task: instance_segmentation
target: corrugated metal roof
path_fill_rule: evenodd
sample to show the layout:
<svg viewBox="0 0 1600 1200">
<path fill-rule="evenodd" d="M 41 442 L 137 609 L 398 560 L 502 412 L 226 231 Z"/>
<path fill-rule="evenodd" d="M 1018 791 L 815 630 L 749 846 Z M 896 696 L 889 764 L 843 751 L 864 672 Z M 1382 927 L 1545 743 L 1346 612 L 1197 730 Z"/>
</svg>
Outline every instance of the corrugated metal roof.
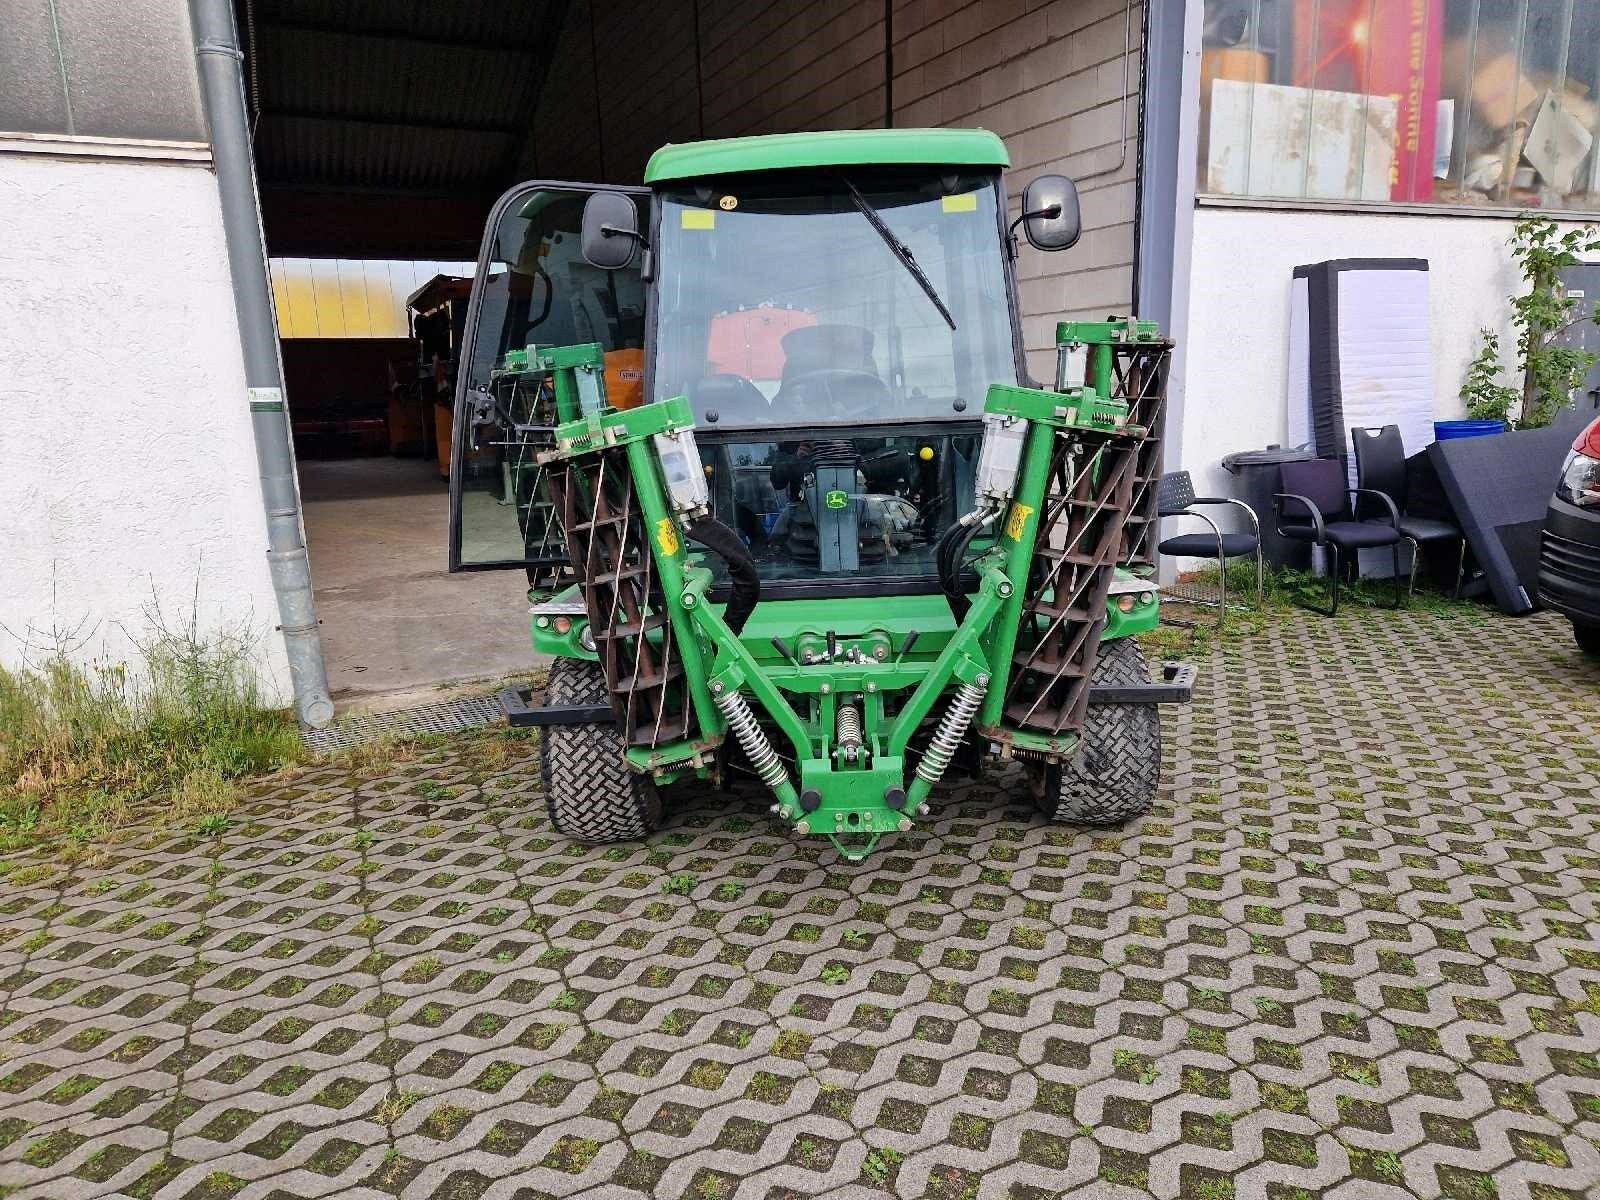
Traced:
<svg viewBox="0 0 1600 1200">
<path fill-rule="evenodd" d="M 263 185 L 309 185 L 407 191 L 493 191 L 504 185 L 526 136 L 568 0 L 476 0 L 473 4 L 432 0 L 238 0 L 241 24 L 250 36 L 249 78 L 256 115 L 256 159 Z"/>
</svg>

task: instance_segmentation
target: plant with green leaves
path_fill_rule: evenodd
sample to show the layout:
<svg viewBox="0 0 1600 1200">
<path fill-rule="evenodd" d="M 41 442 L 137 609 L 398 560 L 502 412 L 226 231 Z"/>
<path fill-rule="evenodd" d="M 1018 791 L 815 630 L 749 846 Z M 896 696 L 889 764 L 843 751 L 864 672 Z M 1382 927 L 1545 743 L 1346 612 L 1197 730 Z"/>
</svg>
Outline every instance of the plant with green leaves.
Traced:
<svg viewBox="0 0 1600 1200">
<path fill-rule="evenodd" d="M 1554 220 L 1538 214 L 1524 214 L 1515 224 L 1510 242 L 1512 256 L 1529 288 L 1525 294 L 1511 298 L 1512 323 L 1517 332 L 1517 353 L 1524 372 L 1521 406 L 1515 422 L 1517 430 L 1549 426 L 1559 411 L 1571 405 L 1573 393 L 1599 358 L 1592 353 L 1561 343 L 1562 335 L 1585 320 L 1600 320 L 1600 302 L 1588 309 L 1565 290 L 1561 272 L 1584 261 L 1585 256 L 1600 251 L 1600 227 L 1585 224 L 1562 232 Z"/>
<path fill-rule="evenodd" d="M 94 631 L 86 625 L 17 632 L 24 660 L 15 667 L 0 667 L 0 850 L 60 839 L 66 853 L 134 820 L 197 821 L 196 832 L 211 837 L 227 830 L 226 812 L 239 796 L 237 780 L 297 763 L 305 753 L 292 717 L 267 705 L 257 674 L 259 631 L 250 621 L 202 627 L 197 584 L 193 608 L 181 615 L 164 611 L 154 599 L 145 608 L 147 631 L 135 638 L 128 662 L 90 658 L 86 651 Z"/>
<path fill-rule="evenodd" d="M 1489 328 L 1482 328 L 1480 332 L 1481 348 L 1470 364 L 1460 391 L 1468 419 L 1507 421 L 1522 395 L 1516 387 L 1500 382 L 1503 369 L 1499 335 Z"/>
</svg>

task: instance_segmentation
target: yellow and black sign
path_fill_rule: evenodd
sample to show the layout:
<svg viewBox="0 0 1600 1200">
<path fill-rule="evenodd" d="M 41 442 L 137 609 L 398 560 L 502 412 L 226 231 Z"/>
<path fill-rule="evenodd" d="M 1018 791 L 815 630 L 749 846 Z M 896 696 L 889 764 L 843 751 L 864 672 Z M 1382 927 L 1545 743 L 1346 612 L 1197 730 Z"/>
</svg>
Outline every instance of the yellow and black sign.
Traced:
<svg viewBox="0 0 1600 1200">
<path fill-rule="evenodd" d="M 1034 511 L 1033 507 L 1013 501 L 1005 527 L 1005 535 L 1013 541 L 1020 541 L 1028 518 Z"/>
<path fill-rule="evenodd" d="M 661 518 L 657 524 L 656 539 L 659 547 L 665 555 L 672 556 L 678 552 L 681 543 L 674 523 L 670 518 Z"/>
</svg>

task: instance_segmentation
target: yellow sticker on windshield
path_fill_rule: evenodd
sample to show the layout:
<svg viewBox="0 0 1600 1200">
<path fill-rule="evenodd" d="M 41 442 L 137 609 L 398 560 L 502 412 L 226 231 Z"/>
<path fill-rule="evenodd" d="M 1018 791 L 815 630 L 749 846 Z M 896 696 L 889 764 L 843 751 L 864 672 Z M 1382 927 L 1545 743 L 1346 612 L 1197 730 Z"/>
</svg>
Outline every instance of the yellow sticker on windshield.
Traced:
<svg viewBox="0 0 1600 1200">
<path fill-rule="evenodd" d="M 941 200 L 942 211 L 946 213 L 977 212 L 977 192 L 966 193 L 944 196 Z"/>
<path fill-rule="evenodd" d="M 1017 502 L 1013 502 L 1005 527 L 1005 535 L 1015 542 L 1020 540 L 1028 518 L 1034 510 L 1032 507 Z"/>
<path fill-rule="evenodd" d="M 716 215 L 714 210 L 691 209 L 683 209 L 681 215 L 681 228 L 687 230 L 714 230 Z"/>
<path fill-rule="evenodd" d="M 659 547 L 665 555 L 672 556 L 676 554 L 681 546 L 675 526 L 670 518 L 663 518 L 658 521 L 656 537 Z"/>
</svg>

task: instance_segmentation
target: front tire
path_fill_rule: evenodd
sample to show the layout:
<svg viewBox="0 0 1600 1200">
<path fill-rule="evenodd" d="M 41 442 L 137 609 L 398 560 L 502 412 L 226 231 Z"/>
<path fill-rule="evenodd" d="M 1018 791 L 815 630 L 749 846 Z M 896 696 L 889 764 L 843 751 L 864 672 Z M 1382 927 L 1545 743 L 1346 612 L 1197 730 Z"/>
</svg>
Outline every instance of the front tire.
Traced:
<svg viewBox="0 0 1600 1200">
<path fill-rule="evenodd" d="M 1154 803 L 1160 774 L 1161 736 L 1157 704 L 1091 704 L 1078 752 L 1069 762 L 1031 767 L 1030 780 L 1038 806 L 1054 822 L 1101 827 L 1118 825 L 1149 812 Z M 1093 675 L 1093 684 L 1116 685 L 1144 684 L 1150 680 L 1138 644 L 1130 637 L 1101 643 Z"/>
<path fill-rule="evenodd" d="M 1600 625 L 1584 623 L 1579 623 L 1575 621 L 1573 625 L 1574 638 L 1581 652 L 1588 656 L 1600 658 Z"/>
<path fill-rule="evenodd" d="M 542 732 L 539 753 L 539 775 L 552 825 L 563 835 L 584 843 L 605 843 L 641 839 L 660 826 L 661 802 L 653 782 L 627 767 L 621 734 L 611 725 L 548 725 Z M 606 704 L 609 698 L 603 672 L 596 662 L 561 658 L 551 666 L 545 701 L 549 705 Z"/>
</svg>

